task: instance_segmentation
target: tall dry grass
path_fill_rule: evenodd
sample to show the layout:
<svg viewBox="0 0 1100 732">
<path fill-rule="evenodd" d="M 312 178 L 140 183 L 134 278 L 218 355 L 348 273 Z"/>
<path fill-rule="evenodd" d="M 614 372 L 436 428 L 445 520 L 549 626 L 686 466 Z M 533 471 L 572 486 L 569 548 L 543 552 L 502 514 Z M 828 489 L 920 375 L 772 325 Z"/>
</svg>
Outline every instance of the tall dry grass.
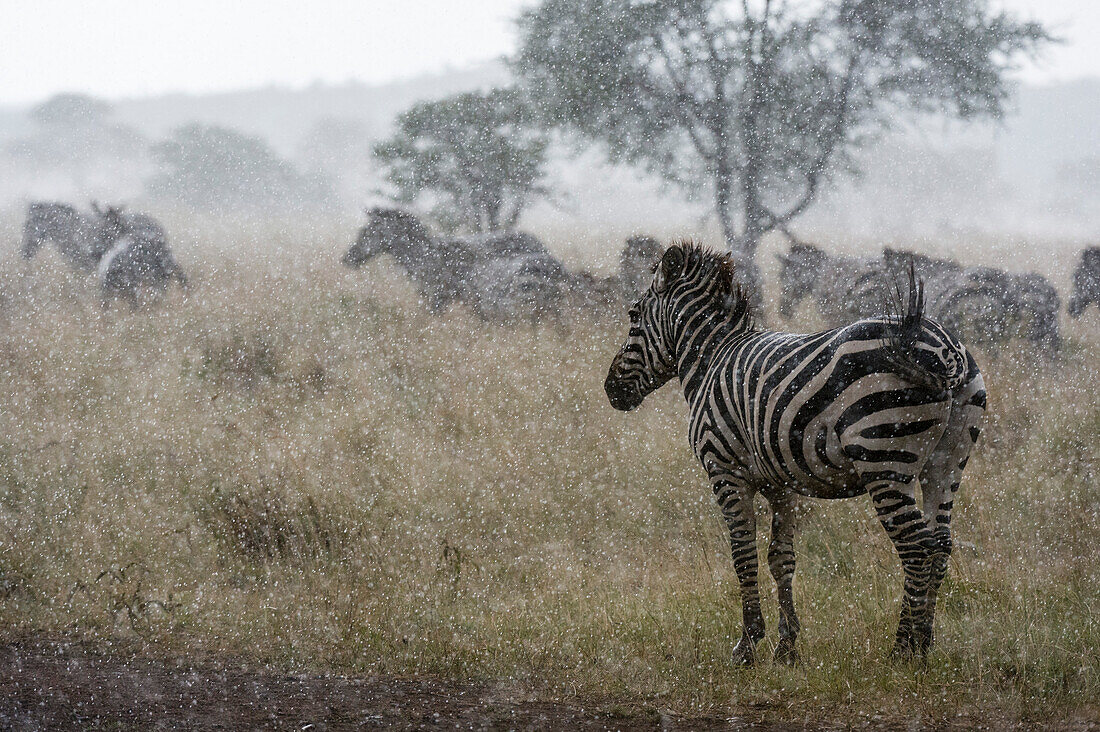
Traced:
<svg viewBox="0 0 1100 732">
<path fill-rule="evenodd" d="M 902 581 L 895 556 L 865 499 L 813 504 L 798 542 L 797 601 L 803 617 L 802 665 L 735 670 L 729 656 L 740 629 L 738 590 L 720 520 L 687 444 L 682 399 L 670 385 L 634 414 L 613 413 L 602 394 L 602 376 L 624 332 L 618 318 L 576 313 L 565 325 L 498 327 L 481 324 L 459 310 L 435 319 L 416 307 L 408 285 L 382 261 L 356 273 L 339 269 L 337 232 L 195 233 L 178 248 L 195 281 L 194 293 L 140 312 L 100 311 L 93 285 L 49 260 L 0 259 L 0 622 L 3 632 L 69 632 L 100 639 L 135 636 L 170 651 L 229 651 L 284 665 L 369 673 L 504 679 L 544 696 L 595 695 L 627 706 L 689 712 L 764 708 L 794 718 L 916 714 L 926 720 L 995 714 L 1037 720 L 1095 715 L 1100 688 L 1100 484 L 1098 478 L 1100 315 L 1073 325 L 1063 360 L 1049 365 L 1016 348 L 985 364 L 992 414 L 957 501 L 957 545 L 937 622 L 938 646 L 926 667 L 886 661 Z M 774 596 L 764 604 L 774 642 Z"/>
</svg>

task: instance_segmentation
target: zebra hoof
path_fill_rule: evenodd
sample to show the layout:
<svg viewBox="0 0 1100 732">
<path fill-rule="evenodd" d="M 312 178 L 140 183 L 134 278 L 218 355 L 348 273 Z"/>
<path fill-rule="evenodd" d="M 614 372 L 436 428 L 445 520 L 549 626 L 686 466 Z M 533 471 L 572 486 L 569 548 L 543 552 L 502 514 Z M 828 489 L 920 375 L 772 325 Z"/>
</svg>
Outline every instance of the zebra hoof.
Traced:
<svg viewBox="0 0 1100 732">
<path fill-rule="evenodd" d="M 903 642 L 899 640 L 894 645 L 890 653 L 890 659 L 897 661 L 906 661 L 911 660 L 914 656 L 914 649 L 910 642 Z"/>
<path fill-rule="evenodd" d="M 890 658 L 895 661 L 902 662 L 922 662 L 926 660 L 930 646 L 924 646 L 917 639 L 911 638 L 903 642 L 901 641 L 896 642 L 890 654 Z"/>
<path fill-rule="evenodd" d="M 801 660 L 793 639 L 781 638 L 776 646 L 774 654 L 774 662 L 791 666 L 796 664 Z"/>
<path fill-rule="evenodd" d="M 743 638 L 734 648 L 732 660 L 735 666 L 744 667 L 752 667 L 755 663 L 755 649 L 752 643 Z"/>
</svg>

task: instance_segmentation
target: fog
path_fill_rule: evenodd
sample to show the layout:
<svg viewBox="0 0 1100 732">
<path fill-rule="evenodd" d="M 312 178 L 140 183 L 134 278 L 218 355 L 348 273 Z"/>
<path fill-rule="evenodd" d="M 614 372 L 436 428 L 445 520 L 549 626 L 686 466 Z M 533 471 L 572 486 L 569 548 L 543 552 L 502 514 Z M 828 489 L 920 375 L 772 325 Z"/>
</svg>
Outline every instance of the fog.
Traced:
<svg viewBox="0 0 1100 732">
<path fill-rule="evenodd" d="M 315 182 L 295 193 L 295 208 L 346 215 L 385 200 L 379 167 L 370 155 L 371 145 L 389 133 L 394 117 L 414 102 L 505 83 L 510 75 L 503 63 L 494 62 L 385 84 L 314 85 L 298 90 L 281 88 L 199 95 L 174 94 L 107 102 L 101 118 L 86 129 L 59 130 L 35 121 L 28 108 L 9 109 L 0 114 L 0 208 L 14 215 L 31 199 L 54 199 L 80 203 L 91 199 L 157 205 L 149 184 L 158 171 L 149 149 L 180 127 L 193 123 L 220 126 L 262 139 L 281 160 Z M 1100 118 L 1100 78 L 1021 87 L 1003 121 L 964 123 L 927 116 L 906 118 L 899 129 L 859 153 L 860 175 L 828 191 L 799 223 L 801 232 L 826 237 L 1032 236 L 1089 239 L 1100 225 L 1100 138 L 1095 121 Z M 566 138 L 554 145 L 547 182 L 557 194 L 555 205 L 539 204 L 526 211 L 521 225 L 529 229 L 583 227 L 692 233 L 708 215 L 707 201 L 694 202 L 641 169 L 609 164 L 598 149 Z M 259 197 L 250 209 L 288 205 Z"/>
</svg>

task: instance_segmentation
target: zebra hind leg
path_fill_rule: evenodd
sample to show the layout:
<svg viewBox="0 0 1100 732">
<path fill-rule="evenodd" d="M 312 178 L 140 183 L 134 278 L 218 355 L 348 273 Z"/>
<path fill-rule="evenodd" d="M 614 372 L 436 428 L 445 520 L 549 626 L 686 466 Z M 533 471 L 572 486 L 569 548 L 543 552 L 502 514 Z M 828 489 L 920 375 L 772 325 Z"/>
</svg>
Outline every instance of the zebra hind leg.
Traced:
<svg viewBox="0 0 1100 732">
<path fill-rule="evenodd" d="M 793 496 L 787 495 L 778 497 L 769 497 L 773 512 L 771 535 L 768 553 L 769 568 L 777 586 L 780 615 L 778 631 L 779 639 L 774 655 L 775 661 L 790 664 L 796 663 L 799 659 L 796 642 L 800 626 L 793 599 L 793 581 L 795 569 L 794 538 L 796 528 L 795 501 Z"/>
<path fill-rule="evenodd" d="M 863 474 L 878 518 L 893 544 L 900 558 L 904 574 L 904 594 L 892 656 L 908 656 L 920 652 L 917 625 L 925 615 L 935 542 L 933 533 L 917 501 L 915 493 L 915 476 L 891 471 L 876 470 Z"/>
<path fill-rule="evenodd" d="M 733 652 L 734 665 L 749 666 L 755 663 L 755 647 L 765 635 L 765 626 L 760 605 L 758 581 L 759 570 L 756 543 L 756 523 L 753 504 L 755 490 L 726 474 L 712 475 L 713 490 L 729 532 L 732 556 L 741 592 L 743 619 L 743 633 Z"/>
<path fill-rule="evenodd" d="M 916 625 L 914 638 L 917 652 L 928 653 L 934 642 L 933 630 L 937 595 L 946 573 L 953 546 L 951 523 L 954 499 L 959 489 L 962 475 L 981 430 L 986 398 L 983 380 L 979 374 L 968 382 L 960 393 L 954 397 L 947 427 L 920 475 L 924 515 L 932 518 L 934 546 L 931 560 L 927 602 L 924 615 Z"/>
</svg>

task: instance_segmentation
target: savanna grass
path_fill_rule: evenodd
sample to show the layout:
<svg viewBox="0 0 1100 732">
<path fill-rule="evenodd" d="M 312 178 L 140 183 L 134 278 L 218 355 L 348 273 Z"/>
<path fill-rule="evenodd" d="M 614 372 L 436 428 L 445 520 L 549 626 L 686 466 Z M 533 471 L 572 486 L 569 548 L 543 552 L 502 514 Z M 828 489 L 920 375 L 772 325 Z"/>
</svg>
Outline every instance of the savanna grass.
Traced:
<svg viewBox="0 0 1100 732">
<path fill-rule="evenodd" d="M 50 262 L 0 258 L 0 588 L 0 627 L 5 633 L 68 632 L 91 638 L 136 637 L 172 652 L 232 652 L 279 664 L 348 672 L 507 680 L 540 696 L 608 698 L 634 709 L 729 713 L 751 708 L 790 718 L 895 716 L 908 707 L 926 719 L 996 716 L 1041 721 L 1095 717 L 1100 689 L 1100 483 L 1100 401 L 1095 386 L 1100 344 L 1096 315 L 1072 327 L 1063 359 L 1049 365 L 1014 347 L 987 364 L 991 417 L 956 504 L 956 551 L 942 596 L 935 650 L 926 666 L 887 662 L 901 583 L 899 565 L 866 499 L 809 504 L 798 544 L 796 598 L 802 613 L 801 666 L 734 670 L 729 655 L 741 628 L 738 591 L 722 525 L 686 442 L 683 400 L 671 386 L 633 414 L 615 414 L 602 394 L 602 376 L 625 330 L 619 318 L 580 312 L 549 326 L 481 324 L 459 309 L 437 318 L 417 307 L 408 284 L 382 261 L 354 273 L 339 269 L 337 233 L 237 232 L 211 232 L 179 245 L 195 290 L 139 312 L 100 310 L 93 284 Z M 765 610 L 774 643 L 775 597 L 765 597 Z M 234 254 L 264 245 L 262 257 Z"/>
</svg>

